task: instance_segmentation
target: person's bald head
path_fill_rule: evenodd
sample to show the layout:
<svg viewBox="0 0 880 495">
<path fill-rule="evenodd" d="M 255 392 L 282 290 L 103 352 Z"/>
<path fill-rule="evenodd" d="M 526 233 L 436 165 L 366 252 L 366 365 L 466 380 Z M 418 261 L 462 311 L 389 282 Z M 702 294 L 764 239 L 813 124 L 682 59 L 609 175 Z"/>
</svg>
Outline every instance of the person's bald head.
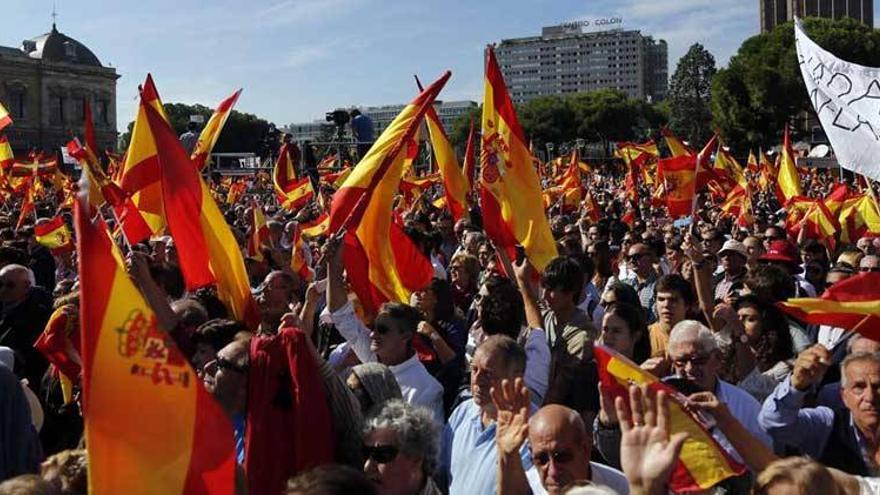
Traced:
<svg viewBox="0 0 880 495">
<path fill-rule="evenodd" d="M 28 268 L 22 265 L 14 264 L 9 264 L 0 269 L 0 302 L 7 303 L 20 302 L 27 298 L 31 288 L 35 285 L 35 278 L 33 272 Z"/>
<path fill-rule="evenodd" d="M 592 444 L 591 437 L 582 418 L 576 411 L 558 404 L 552 404 L 543 407 L 536 412 L 529 421 L 529 444 L 533 463 L 538 470 L 544 488 L 551 494 L 561 493 L 565 488 L 573 483 L 589 479 L 589 467 Z"/>
</svg>

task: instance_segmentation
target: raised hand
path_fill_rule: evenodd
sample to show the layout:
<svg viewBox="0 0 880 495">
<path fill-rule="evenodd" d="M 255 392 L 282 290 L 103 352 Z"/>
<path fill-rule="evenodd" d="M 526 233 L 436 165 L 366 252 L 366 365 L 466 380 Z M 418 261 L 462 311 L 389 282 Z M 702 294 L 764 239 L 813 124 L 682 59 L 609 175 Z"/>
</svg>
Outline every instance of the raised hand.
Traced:
<svg viewBox="0 0 880 495">
<path fill-rule="evenodd" d="M 791 375 L 791 383 L 797 390 L 804 391 L 812 385 L 819 382 L 832 362 L 830 351 L 821 344 L 817 344 L 805 350 L 797 357 L 793 371 Z"/>
<path fill-rule="evenodd" d="M 620 453 L 622 467 L 631 487 L 631 493 L 641 495 L 666 493 L 666 485 L 682 447 L 687 437 L 687 433 L 677 433 L 670 438 L 669 433 L 670 417 L 668 399 L 665 392 L 655 393 L 649 389 L 631 386 L 629 390 L 629 408 L 623 397 L 618 397 L 614 402 L 622 433 Z"/>
<path fill-rule="evenodd" d="M 506 379 L 502 380 L 500 389 L 492 388 L 490 394 L 497 411 L 496 428 L 496 442 L 499 452 L 499 456 L 517 454 L 528 435 L 529 404 L 530 406 L 528 391 L 521 378 L 517 378 L 512 382 Z"/>
</svg>

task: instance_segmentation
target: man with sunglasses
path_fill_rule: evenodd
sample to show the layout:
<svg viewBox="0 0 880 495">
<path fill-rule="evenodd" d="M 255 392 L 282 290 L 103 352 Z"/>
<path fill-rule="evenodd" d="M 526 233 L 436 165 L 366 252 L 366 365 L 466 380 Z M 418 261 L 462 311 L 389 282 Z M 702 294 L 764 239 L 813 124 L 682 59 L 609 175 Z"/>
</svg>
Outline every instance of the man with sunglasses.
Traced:
<svg viewBox="0 0 880 495">
<path fill-rule="evenodd" d="M 880 256 L 874 254 L 870 254 L 872 255 L 867 255 L 862 258 L 859 263 L 859 271 L 863 273 L 870 272 L 880 272 Z"/>
<path fill-rule="evenodd" d="M 324 256 L 328 264 L 327 307 L 324 314 L 329 314 L 336 328 L 362 363 L 377 361 L 388 366 L 396 378 L 405 402 L 430 409 L 439 425 L 445 422 L 443 408 L 443 387 L 426 369 L 413 348 L 412 341 L 423 315 L 414 307 L 399 303 L 385 303 L 380 308 L 371 329 L 367 328 L 356 315 L 352 304 L 348 299 L 347 290 L 343 280 L 342 247 L 341 239 L 331 239 L 326 243 Z"/>
<path fill-rule="evenodd" d="M 637 243 L 629 248 L 627 256 L 627 262 L 631 270 L 632 275 L 622 281 L 636 290 L 639 296 L 640 302 L 645 311 L 648 316 L 648 324 L 653 323 L 657 319 L 655 311 L 656 291 L 656 287 L 658 275 L 654 265 L 655 254 L 647 244 L 641 243 Z"/>
<path fill-rule="evenodd" d="M 10 264 L 0 268 L 0 345 L 10 347 L 23 358 L 23 376 L 28 379 L 30 388 L 37 392 L 44 373 L 49 365 L 41 353 L 32 346 L 43 330 L 52 312 L 52 298 L 42 287 L 37 286 L 33 271 L 24 265 Z"/>
<path fill-rule="evenodd" d="M 625 476 L 619 470 L 591 461 L 592 439 L 580 414 L 570 408 L 557 404 L 546 405 L 529 418 L 527 411 L 528 395 L 520 380 L 512 381 L 504 380 L 500 387 L 493 391 L 492 398 L 499 415 L 497 441 L 499 452 L 499 493 L 510 493 L 557 494 L 576 484 L 587 482 L 612 488 L 618 494 L 626 495 L 629 491 Z M 526 439 L 533 466 L 525 472 L 519 454 L 523 443 Z"/>
<path fill-rule="evenodd" d="M 249 341 L 237 340 L 225 346 L 217 352 L 216 358 L 206 363 L 203 370 L 203 379 L 206 390 L 212 394 L 230 418 L 233 424 L 237 458 L 238 464 L 244 464 L 246 402 L 248 385 L 249 349 Z"/>
</svg>

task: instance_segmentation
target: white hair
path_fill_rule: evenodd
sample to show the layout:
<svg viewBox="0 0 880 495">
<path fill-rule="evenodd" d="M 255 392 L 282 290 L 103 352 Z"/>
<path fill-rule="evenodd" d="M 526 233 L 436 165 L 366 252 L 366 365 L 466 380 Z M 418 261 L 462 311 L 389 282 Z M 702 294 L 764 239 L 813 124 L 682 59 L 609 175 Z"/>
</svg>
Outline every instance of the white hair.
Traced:
<svg viewBox="0 0 880 495">
<path fill-rule="evenodd" d="M 847 377 L 846 370 L 852 362 L 858 362 L 869 361 L 880 365 L 880 353 L 860 352 L 859 353 L 851 354 L 844 358 L 844 359 L 840 364 L 840 385 L 842 389 L 847 386 Z"/>
<path fill-rule="evenodd" d="M 612 489 L 602 485 L 591 484 L 585 485 L 576 485 L 565 490 L 564 495 L 613 495 L 617 493 Z"/>
<path fill-rule="evenodd" d="M 700 322 L 693 320 L 683 320 L 674 326 L 670 333 L 667 348 L 671 348 L 675 345 L 692 342 L 697 343 L 703 353 L 707 354 L 719 349 L 715 334 L 708 328 Z"/>
<path fill-rule="evenodd" d="M 31 269 L 25 266 L 17 264 L 9 264 L 0 269 L 0 276 L 8 273 L 13 271 L 24 270 L 27 276 L 27 279 L 30 287 L 35 287 L 36 285 L 35 275 Z"/>
</svg>

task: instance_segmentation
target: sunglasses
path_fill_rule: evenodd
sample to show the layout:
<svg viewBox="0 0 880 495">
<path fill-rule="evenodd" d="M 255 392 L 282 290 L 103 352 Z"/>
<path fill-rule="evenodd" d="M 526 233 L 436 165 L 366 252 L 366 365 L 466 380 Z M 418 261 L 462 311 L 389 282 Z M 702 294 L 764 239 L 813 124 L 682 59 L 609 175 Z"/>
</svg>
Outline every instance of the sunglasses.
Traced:
<svg viewBox="0 0 880 495">
<path fill-rule="evenodd" d="M 218 356 L 216 359 L 209 363 L 205 365 L 206 370 L 213 364 L 217 370 L 234 371 L 242 374 L 246 374 L 248 370 L 248 366 L 240 366 L 227 359 Z"/>
<path fill-rule="evenodd" d="M 0 288 L 13 289 L 18 285 L 14 282 L 10 281 L 5 281 L 7 282 L 0 282 Z"/>
<path fill-rule="evenodd" d="M 543 466 L 549 463 L 551 459 L 557 464 L 566 464 L 572 461 L 574 456 L 572 452 L 567 450 L 560 450 L 562 451 L 542 452 L 534 453 L 532 456 L 533 463 L 539 466 Z"/>
<path fill-rule="evenodd" d="M 381 445 L 371 446 L 363 445 L 362 449 L 364 457 L 367 459 L 371 459 L 380 464 L 386 464 L 391 462 L 396 458 L 399 453 L 399 449 L 395 446 L 391 445 Z"/>
<path fill-rule="evenodd" d="M 635 262 L 639 260 L 643 257 L 646 256 L 646 253 L 635 253 L 627 256 L 627 260 L 630 261 Z"/>
<path fill-rule="evenodd" d="M 860 272 L 880 272 L 880 267 L 861 267 L 860 270 Z"/>
</svg>

